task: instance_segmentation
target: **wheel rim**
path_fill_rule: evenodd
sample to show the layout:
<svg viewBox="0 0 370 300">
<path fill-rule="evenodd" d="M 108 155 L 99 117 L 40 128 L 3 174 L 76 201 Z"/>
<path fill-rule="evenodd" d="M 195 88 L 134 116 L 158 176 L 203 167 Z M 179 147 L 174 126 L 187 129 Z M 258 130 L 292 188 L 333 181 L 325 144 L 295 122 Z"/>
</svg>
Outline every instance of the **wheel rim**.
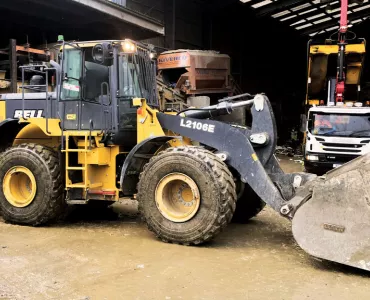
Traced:
<svg viewBox="0 0 370 300">
<path fill-rule="evenodd" d="M 4 177 L 3 184 L 3 190 L 5 197 L 10 204 L 16 207 L 25 207 L 32 203 L 35 197 L 37 187 L 35 178 L 31 171 L 27 168 L 22 166 L 15 166 L 8 170 Z"/>
<path fill-rule="evenodd" d="M 169 220 L 175 222 L 184 222 L 189 220 L 194 217 L 198 210 L 200 205 L 200 195 L 198 187 L 194 181 L 187 175 L 180 173 L 171 173 L 161 179 L 156 188 L 155 197 L 156 205 L 163 216 Z"/>
</svg>

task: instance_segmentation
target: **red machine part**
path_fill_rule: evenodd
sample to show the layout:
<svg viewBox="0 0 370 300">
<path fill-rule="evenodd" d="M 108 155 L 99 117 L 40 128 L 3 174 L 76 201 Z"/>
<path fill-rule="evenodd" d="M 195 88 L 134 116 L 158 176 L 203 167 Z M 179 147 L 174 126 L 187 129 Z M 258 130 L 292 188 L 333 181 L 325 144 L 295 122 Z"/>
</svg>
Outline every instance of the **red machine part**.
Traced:
<svg viewBox="0 0 370 300">
<path fill-rule="evenodd" d="M 340 29 L 339 27 L 338 42 L 338 56 L 337 77 L 335 95 L 336 102 L 343 102 L 344 98 L 345 84 L 345 63 L 344 65 L 345 55 L 346 35 L 348 27 L 348 20 L 347 16 L 348 12 L 348 0 L 341 0 Z"/>
<path fill-rule="evenodd" d="M 348 28 L 348 21 L 347 17 L 348 11 L 348 0 L 342 0 L 341 2 L 341 6 L 340 23 L 340 33 L 346 33 Z"/>
</svg>

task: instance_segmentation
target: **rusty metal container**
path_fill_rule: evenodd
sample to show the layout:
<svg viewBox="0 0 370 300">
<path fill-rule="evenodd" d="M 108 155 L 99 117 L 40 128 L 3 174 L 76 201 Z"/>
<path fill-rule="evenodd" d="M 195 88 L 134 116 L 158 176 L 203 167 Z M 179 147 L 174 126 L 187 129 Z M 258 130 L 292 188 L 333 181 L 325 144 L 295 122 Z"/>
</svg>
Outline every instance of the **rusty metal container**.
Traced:
<svg viewBox="0 0 370 300">
<path fill-rule="evenodd" d="M 158 65 L 159 75 L 166 84 L 189 95 L 201 95 L 217 93 L 232 93 L 232 85 L 230 81 L 230 56 L 213 51 L 189 50 L 175 50 L 173 51 L 167 51 L 158 56 Z"/>
</svg>

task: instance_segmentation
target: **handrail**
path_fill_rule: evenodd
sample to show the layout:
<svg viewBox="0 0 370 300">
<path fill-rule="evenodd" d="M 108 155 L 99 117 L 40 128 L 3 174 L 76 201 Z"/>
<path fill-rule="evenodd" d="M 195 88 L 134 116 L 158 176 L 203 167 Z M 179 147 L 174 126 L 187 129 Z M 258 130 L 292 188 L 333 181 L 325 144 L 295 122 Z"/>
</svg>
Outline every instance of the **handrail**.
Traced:
<svg viewBox="0 0 370 300">
<path fill-rule="evenodd" d="M 46 108 L 45 106 L 46 129 L 46 133 L 51 134 L 49 130 L 49 119 L 51 116 L 49 113 L 49 101 L 50 103 L 50 111 L 51 113 L 52 109 L 51 97 L 48 92 L 49 80 L 49 71 L 54 70 L 56 71 L 56 68 L 51 68 L 46 66 L 42 64 L 43 65 L 28 65 L 20 66 L 20 67 L 22 71 L 22 83 L 21 87 L 22 91 L 22 118 L 25 119 L 25 91 L 26 89 L 31 90 L 36 90 L 39 88 L 44 88 L 45 90 L 45 102 Z M 25 82 L 25 72 L 26 70 L 30 70 L 34 73 L 45 75 L 45 84 L 26 85 Z M 41 70 L 36 70 L 36 68 L 41 68 Z"/>
<path fill-rule="evenodd" d="M 101 134 L 109 128 L 105 128 L 103 124 L 105 124 L 105 117 L 104 102 L 103 104 L 104 98 L 104 85 L 106 88 L 107 92 L 107 96 L 109 100 L 110 101 L 111 101 L 109 88 L 109 84 L 106 82 L 102 82 L 101 85 L 101 97 L 100 104 L 102 112 L 101 119 L 101 126 L 102 126 L 101 130 Z"/>
<path fill-rule="evenodd" d="M 91 118 L 89 121 L 89 150 L 93 149 L 92 148 L 92 133 L 93 128 L 94 124 L 93 126 L 93 121 Z"/>
</svg>

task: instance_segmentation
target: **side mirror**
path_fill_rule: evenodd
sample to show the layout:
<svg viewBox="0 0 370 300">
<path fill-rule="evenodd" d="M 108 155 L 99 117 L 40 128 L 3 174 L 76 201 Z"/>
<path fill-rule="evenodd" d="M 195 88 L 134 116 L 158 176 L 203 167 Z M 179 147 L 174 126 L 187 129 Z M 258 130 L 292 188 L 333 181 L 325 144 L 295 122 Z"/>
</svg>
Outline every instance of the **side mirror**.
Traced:
<svg viewBox="0 0 370 300">
<path fill-rule="evenodd" d="M 54 68 L 55 68 L 57 82 L 57 86 L 59 85 L 59 81 L 61 77 L 62 67 L 58 63 L 53 60 L 50 60 L 50 65 Z"/>
<path fill-rule="evenodd" d="M 313 127 L 313 120 L 312 119 L 308 119 L 307 122 L 307 123 L 308 128 L 306 129 L 309 129 Z"/>
<path fill-rule="evenodd" d="M 113 48 L 111 43 L 100 43 L 102 44 L 97 44 L 93 47 L 92 52 L 92 56 L 95 62 L 103 65 L 108 66 L 112 65 L 113 52 Z"/>
</svg>

